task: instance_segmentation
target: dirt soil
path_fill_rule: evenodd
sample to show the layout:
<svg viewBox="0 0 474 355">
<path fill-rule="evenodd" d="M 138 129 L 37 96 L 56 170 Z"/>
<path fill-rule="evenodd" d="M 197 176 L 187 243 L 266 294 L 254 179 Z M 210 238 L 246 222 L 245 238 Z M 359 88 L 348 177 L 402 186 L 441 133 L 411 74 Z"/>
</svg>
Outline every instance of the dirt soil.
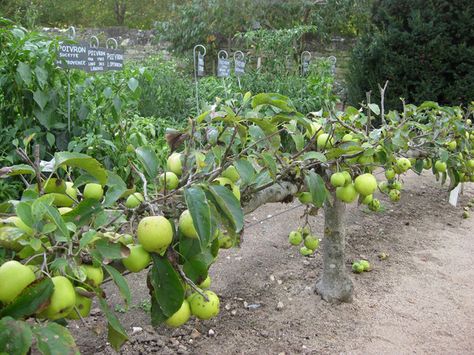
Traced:
<svg viewBox="0 0 474 355">
<path fill-rule="evenodd" d="M 247 226 L 242 249 L 222 250 L 219 259 L 211 268 L 212 288 L 221 298 L 221 313 L 216 319 L 200 322 L 193 320 L 180 329 L 152 328 L 146 311 L 148 292 L 143 274 L 128 276 L 133 294 L 133 305 L 129 311 L 117 313 L 131 336 L 120 352 L 124 354 L 327 354 L 339 353 L 362 354 L 404 354 L 409 353 L 474 354 L 474 217 L 462 219 L 463 207 L 474 198 L 474 185 L 467 186 L 457 208 L 448 205 L 446 187 L 440 187 L 431 174 L 418 177 L 410 173 L 405 179 L 405 187 L 400 203 L 394 204 L 382 197 L 386 211 L 372 214 L 352 204 L 348 211 L 346 259 L 349 273 L 353 259 L 367 258 L 373 266 L 373 271 L 352 276 L 355 288 L 354 302 L 348 304 L 332 305 L 325 302 L 312 292 L 321 271 L 322 260 L 320 251 L 310 258 L 299 255 L 298 248 L 290 246 L 287 241 L 287 234 L 303 223 L 300 218 L 303 208 L 296 207 L 299 203 L 266 205 L 246 217 Z M 69 324 L 83 354 L 115 354 L 106 341 L 106 325 L 98 309 L 94 309 L 86 327 L 79 322 Z M 323 218 L 321 214 L 309 220 L 314 233 L 321 236 L 323 231 Z M 119 293 L 113 285 L 107 285 L 107 296 L 121 310 Z M 259 222 L 259 221 L 295 206 L 290 212 Z M 388 260 L 380 260 L 377 255 L 382 252 L 389 254 Z"/>
</svg>

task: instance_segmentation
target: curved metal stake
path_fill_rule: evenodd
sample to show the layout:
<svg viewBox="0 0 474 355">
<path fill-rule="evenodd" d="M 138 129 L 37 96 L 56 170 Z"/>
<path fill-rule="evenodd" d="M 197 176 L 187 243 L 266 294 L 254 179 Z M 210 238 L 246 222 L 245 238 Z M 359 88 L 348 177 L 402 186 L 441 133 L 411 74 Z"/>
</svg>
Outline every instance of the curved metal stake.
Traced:
<svg viewBox="0 0 474 355">
<path fill-rule="evenodd" d="M 116 39 L 114 38 L 108 38 L 106 41 L 106 48 L 117 49 L 118 47 L 118 43 Z M 109 46 L 109 42 L 112 41 L 114 46 L 112 47 Z"/>
<path fill-rule="evenodd" d="M 301 74 L 302 76 L 305 75 L 305 69 L 304 67 L 305 59 L 306 57 L 308 62 L 310 61 L 312 56 L 310 52 L 308 51 L 303 51 L 301 54 L 300 60 L 301 64 Z"/>
<path fill-rule="evenodd" d="M 235 51 L 233 55 L 234 63 L 234 67 L 235 69 L 235 64 L 237 60 L 239 60 L 243 62 L 245 61 L 245 54 L 241 51 Z M 242 90 L 242 88 L 240 79 L 240 75 L 237 75 L 237 78 L 239 89 Z M 239 56 L 239 58 L 236 57 Z"/>
<path fill-rule="evenodd" d="M 193 49 L 193 53 L 194 73 L 195 84 L 196 104 L 197 111 L 198 115 L 200 112 L 199 97 L 198 82 L 198 75 L 197 71 L 198 71 L 196 60 L 196 54 L 200 55 L 204 58 L 206 54 L 206 48 L 202 45 L 196 45 Z M 203 51 L 202 53 L 197 49 L 202 49 Z"/>
<path fill-rule="evenodd" d="M 68 36 L 71 40 L 75 40 L 76 36 L 76 30 L 74 26 L 70 26 L 67 31 L 70 32 L 71 32 Z"/>
<path fill-rule="evenodd" d="M 229 56 L 227 51 L 225 50 L 219 50 L 218 55 L 217 53 L 218 59 L 228 59 Z M 224 75 L 222 78 L 222 82 L 224 90 L 225 97 L 228 98 L 228 94 L 225 79 Z M 218 67 L 219 69 L 219 64 Z M 222 55 L 224 56 L 221 56 Z"/>
<path fill-rule="evenodd" d="M 89 43 L 90 47 L 94 48 L 98 48 L 100 44 L 98 37 L 97 37 L 93 35 L 93 36 L 90 37 Z"/>
</svg>

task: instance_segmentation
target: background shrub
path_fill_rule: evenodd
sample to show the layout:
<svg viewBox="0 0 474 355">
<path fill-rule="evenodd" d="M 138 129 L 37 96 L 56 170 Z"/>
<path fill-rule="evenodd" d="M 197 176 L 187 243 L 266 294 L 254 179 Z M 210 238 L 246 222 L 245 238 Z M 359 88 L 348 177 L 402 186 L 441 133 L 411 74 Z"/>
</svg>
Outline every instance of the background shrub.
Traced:
<svg viewBox="0 0 474 355">
<path fill-rule="evenodd" d="M 349 88 L 349 102 L 354 105 L 365 99 L 365 92 L 371 90 L 373 99 L 378 101 L 379 95 L 377 84 L 383 84 L 386 80 L 390 81 L 386 96 L 387 107 L 394 108 L 401 106 L 399 97 L 405 98 L 407 102 L 418 104 L 426 100 L 436 101 L 442 104 L 462 104 L 474 99 L 474 2 L 466 0 L 376 0 L 373 9 L 373 26 L 359 41 L 353 52 L 348 80 Z"/>
</svg>

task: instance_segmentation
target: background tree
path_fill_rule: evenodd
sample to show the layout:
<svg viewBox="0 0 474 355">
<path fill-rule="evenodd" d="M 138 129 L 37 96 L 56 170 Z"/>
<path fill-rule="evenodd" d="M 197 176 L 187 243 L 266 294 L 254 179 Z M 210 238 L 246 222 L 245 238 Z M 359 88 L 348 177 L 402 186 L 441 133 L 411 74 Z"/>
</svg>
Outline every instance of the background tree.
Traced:
<svg viewBox="0 0 474 355">
<path fill-rule="evenodd" d="M 446 104 L 455 104 L 466 103 L 474 99 L 474 26 L 474 3 L 470 1 L 456 0 L 452 1 L 440 0 L 378 0 L 373 7 L 373 24 L 370 29 L 360 40 L 353 52 L 349 76 L 349 100 L 353 105 L 365 100 L 365 92 L 371 91 L 378 101 L 378 85 L 389 79 L 390 83 L 386 96 L 388 107 L 401 107 L 399 98 L 404 97 L 407 102 L 418 104 L 425 100 L 431 100 Z"/>
</svg>

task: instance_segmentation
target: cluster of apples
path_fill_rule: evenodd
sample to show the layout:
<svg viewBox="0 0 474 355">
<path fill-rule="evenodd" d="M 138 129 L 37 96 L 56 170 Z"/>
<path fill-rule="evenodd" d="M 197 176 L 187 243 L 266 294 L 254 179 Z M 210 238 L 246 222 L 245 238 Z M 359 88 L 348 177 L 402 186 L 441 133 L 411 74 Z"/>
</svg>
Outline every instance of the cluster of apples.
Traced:
<svg viewBox="0 0 474 355">
<path fill-rule="evenodd" d="M 357 261 L 352 264 L 352 271 L 355 273 L 359 273 L 366 272 L 371 270 L 371 266 L 368 260 L 362 259 Z"/>
<path fill-rule="evenodd" d="M 193 316 L 201 320 L 208 320 L 217 316 L 220 310 L 220 301 L 218 296 L 212 291 L 208 290 L 212 281 L 208 275 L 207 278 L 200 284 L 198 286 L 201 290 L 201 292 L 190 292 L 190 289 L 187 289 L 188 296 L 184 299 L 182 304 L 178 311 L 164 321 L 167 326 L 175 328 L 183 325 Z"/>
<path fill-rule="evenodd" d="M 336 188 L 336 198 L 346 203 L 352 203 L 358 198 L 361 203 L 367 205 L 372 210 L 377 212 L 380 208 L 380 201 L 372 196 L 377 189 L 377 181 L 374 175 L 370 173 L 365 173 L 358 176 L 352 181 L 352 177 L 348 171 L 340 171 L 342 172 L 337 172 L 331 175 L 330 180 L 332 186 Z"/>
<path fill-rule="evenodd" d="M 315 236 L 311 234 L 311 231 L 308 226 L 303 227 L 299 227 L 296 231 L 290 231 L 288 238 L 289 243 L 294 246 L 300 246 L 303 242 L 303 246 L 300 247 L 300 254 L 304 256 L 309 256 L 313 254 L 315 250 L 319 247 L 320 240 Z"/>
<path fill-rule="evenodd" d="M 62 318 L 77 319 L 81 317 L 86 317 L 90 312 L 92 302 L 91 293 L 87 291 L 84 287 L 74 287 L 73 283 L 66 277 L 61 275 L 50 277 L 54 286 L 54 290 L 50 298 L 48 305 L 39 309 L 36 316 L 44 319 L 57 320 Z M 26 266 L 15 260 L 10 260 L 0 266 L 0 302 L 6 305 L 13 301 L 30 285 L 36 281 L 35 266 Z M 86 282 L 93 287 L 98 287 L 102 282 L 104 277 L 102 268 L 89 265 L 85 265 L 81 267 L 86 276 Z"/>
</svg>

